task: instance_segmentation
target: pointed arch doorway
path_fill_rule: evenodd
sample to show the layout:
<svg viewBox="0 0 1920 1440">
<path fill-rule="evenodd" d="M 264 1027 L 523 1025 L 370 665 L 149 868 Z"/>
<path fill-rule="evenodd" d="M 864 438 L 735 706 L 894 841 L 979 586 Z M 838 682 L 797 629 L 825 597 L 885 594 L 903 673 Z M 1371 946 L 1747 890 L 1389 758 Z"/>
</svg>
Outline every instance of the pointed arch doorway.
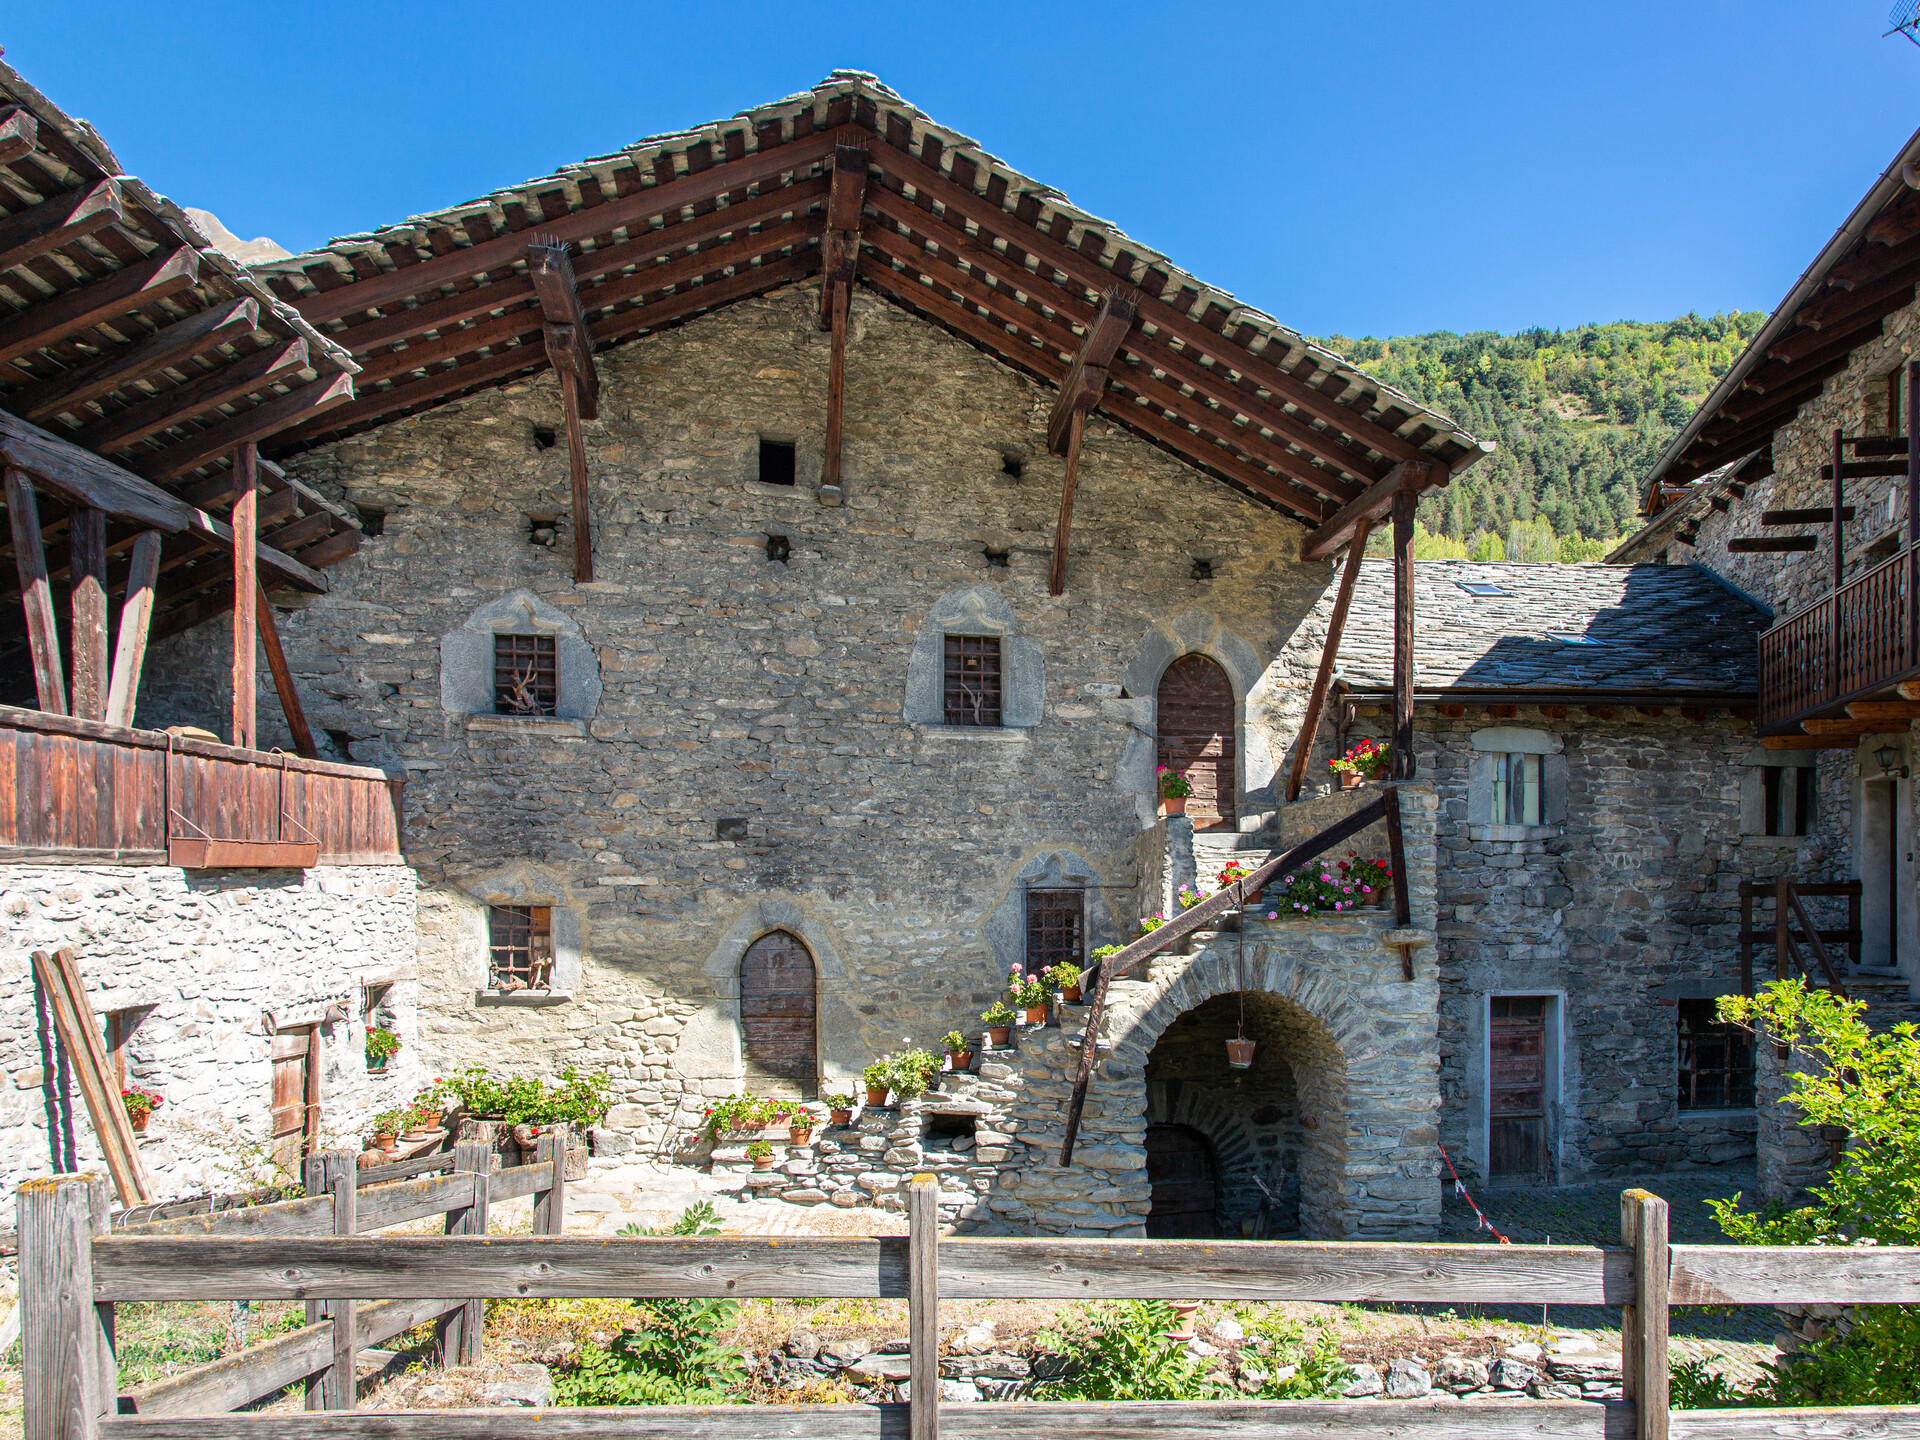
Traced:
<svg viewBox="0 0 1920 1440">
<path fill-rule="evenodd" d="M 1224 668 L 1205 655 L 1192 652 L 1175 660 L 1161 676 L 1156 693 L 1158 763 L 1186 774 L 1194 789 L 1186 809 L 1196 830 L 1235 829 L 1237 815 L 1236 790 L 1235 702 L 1232 687 Z"/>
</svg>

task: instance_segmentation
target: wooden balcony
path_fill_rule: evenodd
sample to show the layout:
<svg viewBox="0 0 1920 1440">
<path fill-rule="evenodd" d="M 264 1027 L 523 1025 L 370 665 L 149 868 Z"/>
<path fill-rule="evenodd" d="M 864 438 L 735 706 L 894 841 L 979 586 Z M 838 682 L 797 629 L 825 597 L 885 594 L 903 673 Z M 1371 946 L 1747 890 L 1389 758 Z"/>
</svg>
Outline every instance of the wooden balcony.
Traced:
<svg viewBox="0 0 1920 1440">
<path fill-rule="evenodd" d="M 1850 704 L 1883 699 L 1912 700 L 1900 687 L 1920 675 L 1920 623 L 1915 623 L 1916 575 L 1920 573 L 1920 545 L 1910 545 L 1763 633 L 1759 641 L 1758 726 L 1762 735 L 1801 733 L 1803 722 L 1814 720 L 1846 722 Z M 1838 723 L 1830 730 L 1838 744 L 1846 741 Z M 1854 733 L 1870 733 L 1870 725 Z"/>
<path fill-rule="evenodd" d="M 0 705 L 0 862 L 173 865 L 191 868 L 399 864 L 403 782 L 373 768 L 308 760 Z"/>
</svg>

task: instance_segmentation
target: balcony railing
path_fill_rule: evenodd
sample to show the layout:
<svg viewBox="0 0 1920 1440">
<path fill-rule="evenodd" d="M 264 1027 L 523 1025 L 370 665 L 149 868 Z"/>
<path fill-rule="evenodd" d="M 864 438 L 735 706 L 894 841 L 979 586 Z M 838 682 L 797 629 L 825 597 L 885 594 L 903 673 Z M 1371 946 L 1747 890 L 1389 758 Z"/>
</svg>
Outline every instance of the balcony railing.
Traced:
<svg viewBox="0 0 1920 1440">
<path fill-rule="evenodd" d="M 1915 653 L 1915 575 L 1920 563 L 1920 545 L 1911 545 L 1770 629 L 1760 637 L 1758 723 L 1762 730 L 1785 726 L 1877 693 L 1920 672 L 1920 656 Z"/>
<path fill-rule="evenodd" d="M 171 864 L 192 868 L 402 863 L 400 848 L 402 781 L 369 767 L 334 764 L 0 706 L 0 862 Z"/>
</svg>

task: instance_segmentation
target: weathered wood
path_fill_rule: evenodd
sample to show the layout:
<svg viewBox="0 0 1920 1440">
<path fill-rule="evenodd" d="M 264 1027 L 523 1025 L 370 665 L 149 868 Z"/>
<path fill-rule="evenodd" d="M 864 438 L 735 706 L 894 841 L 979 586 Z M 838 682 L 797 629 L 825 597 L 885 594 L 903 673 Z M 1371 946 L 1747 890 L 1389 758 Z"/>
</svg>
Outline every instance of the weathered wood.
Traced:
<svg viewBox="0 0 1920 1440">
<path fill-rule="evenodd" d="M 549 1167 L 543 1164 L 537 1163 L 500 1169 L 491 1173 L 488 1178 L 490 1203 L 527 1195 L 538 1195 L 547 1187 L 551 1178 Z"/>
<path fill-rule="evenodd" d="M 98 1177 L 66 1175 L 23 1181 L 16 1194 L 24 1412 L 24 1440 L 86 1440 L 98 1419 L 111 1410 L 118 1379 L 111 1367 L 110 1308 L 94 1304 L 90 1270 L 92 1237 L 105 1215 L 106 1201 Z"/>
<path fill-rule="evenodd" d="M 725 1237 L 601 1238 L 495 1236 L 479 1247 L 460 1235 L 331 1239 L 123 1238 L 124 1231 L 95 1244 L 96 1290 L 101 1299 L 223 1299 L 424 1298 L 451 1294 L 493 1298 L 538 1298 L 594 1296 L 752 1298 L 905 1298 L 905 1238 L 752 1240 Z"/>
<path fill-rule="evenodd" d="M 577 375 L 563 372 L 560 377 L 564 424 L 568 443 L 575 582 L 583 584 L 593 580 L 593 549 L 587 463 L 581 420 L 580 394 Z"/>
<path fill-rule="evenodd" d="M 1920 1437 L 1920 1406 L 1863 1407 L 1813 1407 L 1786 1409 L 1680 1410 L 1672 1413 L 1670 1429 L 1674 1440 L 1838 1440 L 1842 1437 L 1871 1437 L 1875 1440 L 1898 1440 L 1902 1437 Z"/>
<path fill-rule="evenodd" d="M 361 1412 L 350 1415 L 219 1415 L 120 1417 L 103 1423 L 100 1439 L 150 1437 L 155 1440 L 377 1440 L 577 1440 L 609 1440 L 629 1436 L 639 1440 L 907 1440 L 907 1405 L 877 1406 L 844 1404 L 811 1406 L 607 1407 Z"/>
<path fill-rule="evenodd" d="M 1768 1247 L 1672 1245 L 1671 1303 L 1675 1305 L 1920 1304 L 1920 1247 L 1862 1246 L 1804 1247 Z"/>
<path fill-rule="evenodd" d="M 1349 543 L 1362 519 L 1375 525 L 1391 513 L 1396 495 L 1409 488 L 1417 496 L 1431 485 L 1435 469 L 1445 469 L 1425 460 L 1408 460 L 1402 462 L 1337 511 L 1302 543 L 1300 555 L 1303 562 L 1325 559 Z"/>
<path fill-rule="evenodd" d="M 315 1195 L 304 1198 L 219 1211 L 190 1214 L 133 1223 L 115 1229 L 113 1237 L 131 1239 L 217 1238 L 238 1239 L 286 1239 L 330 1235 L 333 1209 L 330 1195 Z"/>
<path fill-rule="evenodd" d="M 851 286 L 845 283 L 827 280 L 831 293 L 828 299 L 830 337 L 828 390 L 821 501 L 825 503 L 839 503 L 843 495 L 842 472 L 845 366 Z"/>
<path fill-rule="evenodd" d="M 1644 1191 L 1628 1191 L 1634 1210 L 1633 1266 L 1637 1340 L 1639 1345 L 1635 1393 L 1636 1440 L 1669 1440 L 1669 1305 L 1670 1274 L 1668 1205 L 1664 1199 Z"/>
<path fill-rule="evenodd" d="M 355 1299 L 337 1299 L 328 1303 L 331 1357 L 320 1386 L 320 1407 L 329 1410 L 354 1410 L 357 1388 Z M 333 1208 L 333 1234 L 339 1237 L 355 1234 L 358 1191 L 355 1174 L 357 1156 L 350 1152 L 330 1152 L 326 1177 Z"/>
<path fill-rule="evenodd" d="M 124 218 L 119 182 L 108 178 L 91 187 L 64 192 L 0 220 L 0 271 L 7 270 L 87 236 Z"/>
<path fill-rule="evenodd" d="M 174 295 L 197 284 L 200 259 L 194 248 L 185 246 L 130 265 L 13 313 L 0 323 L 0 361 L 12 360 L 58 342 L 67 336 Z"/>
<path fill-rule="evenodd" d="M 1832 523 L 1833 509 L 1829 506 L 1816 508 L 1794 508 L 1763 510 L 1759 522 L 1764 526 L 1782 526 Z M 1854 518 L 1854 508 L 1846 505 L 1843 509 L 1843 517 L 1850 520 Z"/>
<path fill-rule="evenodd" d="M 38 703 L 42 711 L 63 716 L 67 714 L 65 682 L 35 493 L 26 473 L 10 464 L 5 471 L 5 489 L 16 568 L 24 610 Z"/>
<path fill-rule="evenodd" d="M 1726 542 L 1729 553 L 1774 553 L 1809 552 L 1818 548 L 1819 541 L 1816 536 L 1808 535 L 1733 537 Z"/>
<path fill-rule="evenodd" d="M 172 837 L 168 842 L 168 864 L 184 868 L 309 868 L 319 863 L 319 846 L 312 842 L 286 842 Z"/>
<path fill-rule="evenodd" d="M 1633 1298 L 1621 1304 L 1622 1398 L 1629 1405 L 1636 1404 L 1643 1388 L 1643 1374 L 1646 1358 L 1643 1331 L 1640 1324 L 1640 1308 Z M 1638 1229 L 1638 1191 L 1626 1190 L 1619 1197 L 1619 1211 L 1621 1243 L 1630 1250 L 1636 1245 Z"/>
<path fill-rule="evenodd" d="M 1914 719 L 1920 719 L 1920 702 L 1909 700 L 1874 700 L 1851 702 L 1844 707 L 1849 718 L 1862 721 L 1890 721 L 1902 725 Z"/>
<path fill-rule="evenodd" d="M 258 584 L 256 559 L 257 533 L 257 448 L 250 442 L 238 446 L 233 455 L 234 499 L 231 518 L 233 573 L 231 700 L 231 743 L 239 748 L 253 749 L 256 737 L 256 637 Z"/>
<path fill-rule="evenodd" d="M 151 1181 L 140 1158 L 136 1140 L 111 1073 L 102 1036 L 70 946 L 51 954 L 43 950 L 32 951 L 31 966 L 36 981 L 46 994 L 57 1035 L 82 1094 L 97 1141 L 123 1206 L 146 1202 L 152 1199 Z"/>
<path fill-rule="evenodd" d="M 455 1170 L 450 1179 L 466 1179 L 473 1189 L 470 1204 L 447 1211 L 445 1229 L 448 1237 L 486 1236 L 488 1228 L 490 1193 L 488 1181 L 492 1160 L 492 1147 L 485 1142 L 463 1141 L 455 1144 Z M 483 1351 L 484 1298 L 493 1298 L 485 1288 L 473 1289 L 457 1285 L 440 1290 L 463 1291 L 470 1296 L 461 1307 L 447 1311 L 437 1326 L 436 1346 L 441 1365 L 479 1364 Z"/>
<path fill-rule="evenodd" d="M 86 448 L 101 453 L 123 449 L 197 415 L 205 415 L 256 392 L 273 383 L 298 384 L 297 374 L 308 366 L 308 343 L 304 336 L 297 336 L 281 345 L 266 347 L 236 362 L 222 366 L 154 396 L 110 413 L 67 437 Z"/>
<path fill-rule="evenodd" d="M 151 623 L 162 544 L 160 534 L 150 530 L 142 533 L 134 543 L 119 624 L 103 722 L 113 726 L 132 727 L 137 710 L 137 696 Z"/>
<path fill-rule="evenodd" d="M 1074 410 L 1069 418 L 1064 481 L 1049 570 L 1049 593 L 1056 596 L 1063 593 L 1064 587 L 1071 516 L 1075 497 L 1085 420 L 1085 411 Z"/>
<path fill-rule="evenodd" d="M 15 107 L 0 117 L 0 165 L 10 164 L 31 154 L 37 142 L 37 123 L 32 113 Z"/>
<path fill-rule="evenodd" d="M 1298 798 L 1325 707 L 1346 621 L 1372 521 L 1363 517 L 1355 526 L 1347 551 L 1327 632 L 1288 777 L 1287 798 L 1290 803 Z"/>
<path fill-rule="evenodd" d="M 565 244 L 555 239 L 537 236 L 526 252 L 527 271 L 547 323 L 546 340 L 549 359 L 557 372 L 574 377 L 575 397 L 581 419 L 598 419 L 599 379 L 593 357 L 589 329 L 578 292 L 577 282 Z"/>
<path fill-rule="evenodd" d="M 909 1356 L 910 1360 L 910 1440 L 938 1440 L 940 1387 L 939 1370 L 939 1182 L 935 1176 L 926 1173 L 915 1175 L 908 1185 Z"/>
<path fill-rule="evenodd" d="M 304 709 L 279 637 L 273 610 L 263 587 L 256 589 L 256 620 L 258 636 L 267 659 L 279 702 L 297 753 L 306 759 L 317 759 L 319 753 L 304 713 Z"/>
<path fill-rule="evenodd" d="M 72 654 L 70 715 L 101 721 L 105 716 L 108 685 L 108 638 L 105 512 L 91 507 L 79 507 L 69 515 L 69 581 Z"/>
<path fill-rule="evenodd" d="M 1069 454 L 1071 419 L 1076 414 L 1083 416 L 1100 405 L 1107 388 L 1111 366 L 1138 313 L 1138 295 L 1130 290 L 1115 288 L 1105 294 L 1072 359 L 1048 420 L 1048 448 L 1057 454 Z"/>
<path fill-rule="evenodd" d="M 1412 779 L 1416 773 L 1413 750 L 1413 722 L 1415 673 L 1414 522 L 1418 493 L 1414 488 L 1403 488 L 1393 500 L 1394 634 L 1394 716 L 1392 740 L 1391 774 L 1398 779 Z"/>
<path fill-rule="evenodd" d="M 535 1235 L 559 1235 L 565 1232 L 565 1170 L 569 1127 L 548 1128 L 538 1137 L 536 1149 L 536 1165 L 516 1169 L 547 1170 L 547 1182 L 543 1188 L 534 1192 L 533 1227 Z M 500 1176 L 489 1176 L 490 1191 Z"/>
<path fill-rule="evenodd" d="M 138 473 L 153 481 L 171 479 L 203 466 L 244 444 L 263 440 L 283 429 L 312 419 L 316 414 L 353 399 L 354 393 L 353 377 L 347 373 L 321 374 L 318 378 L 200 430 L 178 444 L 137 462 Z"/>
<path fill-rule="evenodd" d="M 11 393 L 8 401 L 13 413 L 38 424 L 142 378 L 179 364 L 240 337 L 257 328 L 259 302 L 250 296 L 220 304 L 163 327 L 133 344 L 108 351 L 93 360 Z"/>
</svg>

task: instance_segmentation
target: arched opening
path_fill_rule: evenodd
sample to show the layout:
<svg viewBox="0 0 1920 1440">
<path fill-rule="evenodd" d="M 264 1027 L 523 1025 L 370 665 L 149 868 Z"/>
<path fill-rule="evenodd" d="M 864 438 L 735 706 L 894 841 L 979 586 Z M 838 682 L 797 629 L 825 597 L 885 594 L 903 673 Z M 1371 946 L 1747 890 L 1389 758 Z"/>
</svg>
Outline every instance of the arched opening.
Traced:
<svg viewBox="0 0 1920 1440">
<path fill-rule="evenodd" d="M 744 1082 L 749 1093 L 814 1096 L 817 1085 L 817 991 L 814 958 L 797 936 L 778 929 L 754 941 L 744 953 L 739 966 L 739 1006 Z"/>
<path fill-rule="evenodd" d="M 1158 763 L 1185 774 L 1193 786 L 1186 810 L 1196 830 L 1233 828 L 1237 818 L 1236 789 L 1235 701 L 1231 684 L 1223 668 L 1204 654 L 1190 653 L 1175 660 L 1162 674 L 1156 692 Z"/>
<path fill-rule="evenodd" d="M 1146 1162 L 1151 1206 L 1145 1226 L 1149 1238 L 1215 1238 L 1217 1234 L 1217 1172 L 1212 1146 L 1201 1132 L 1185 1125 L 1153 1124 L 1146 1131 Z"/>
</svg>

